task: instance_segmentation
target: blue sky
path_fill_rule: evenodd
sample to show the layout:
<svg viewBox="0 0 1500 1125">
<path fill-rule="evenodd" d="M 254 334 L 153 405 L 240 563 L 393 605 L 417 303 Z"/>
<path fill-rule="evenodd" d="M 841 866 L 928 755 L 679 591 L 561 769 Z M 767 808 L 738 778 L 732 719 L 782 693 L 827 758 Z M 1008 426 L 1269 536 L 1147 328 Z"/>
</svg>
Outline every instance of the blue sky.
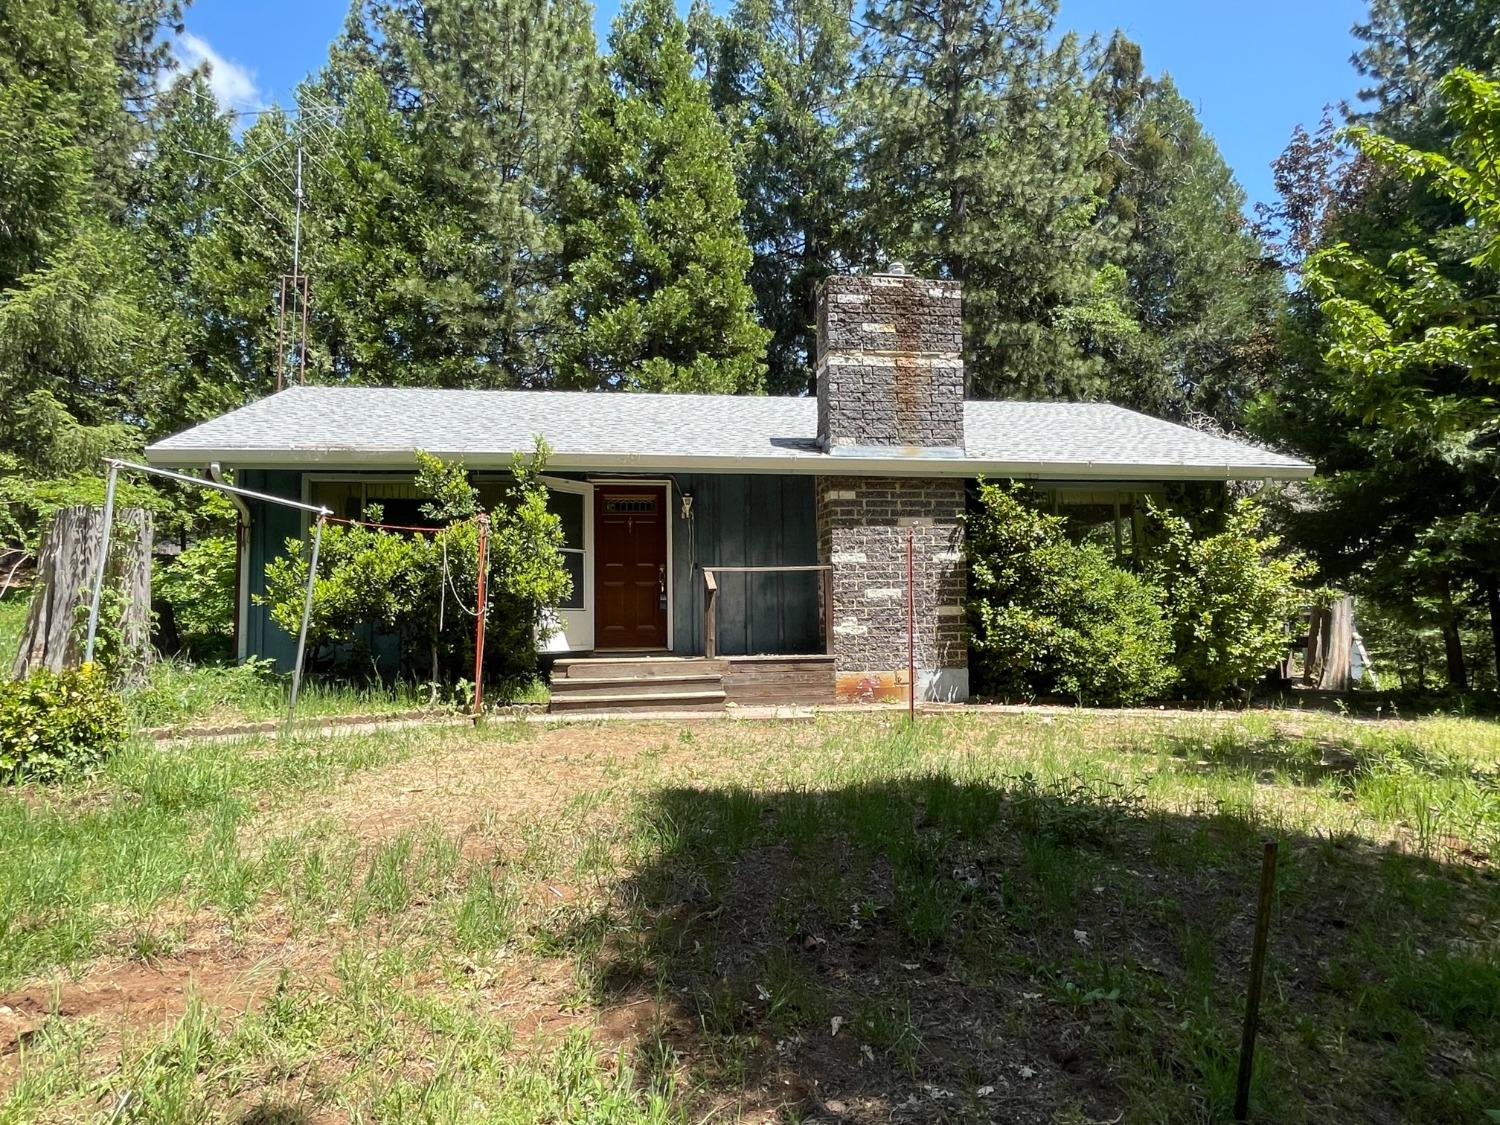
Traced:
<svg viewBox="0 0 1500 1125">
<path fill-rule="evenodd" d="M 1365 0 L 1261 0 L 1253 5 L 1215 0 L 1061 0 L 1060 26 L 1085 34 L 1107 34 L 1118 25 L 1142 46 L 1148 71 L 1170 73 L 1185 96 L 1191 100 L 1253 202 L 1272 197 L 1270 165 L 1298 123 L 1315 125 L 1325 104 L 1351 98 L 1360 83 L 1348 60 L 1355 46 L 1348 29 L 1366 13 Z M 214 62 L 216 89 L 222 100 L 246 109 L 288 97 L 298 81 L 324 60 L 328 43 L 340 32 L 348 5 L 344 0 L 197 0 L 188 10 L 181 56 L 191 61 L 206 57 Z M 601 34 L 617 7 L 617 0 L 600 0 L 599 15 Z"/>
</svg>

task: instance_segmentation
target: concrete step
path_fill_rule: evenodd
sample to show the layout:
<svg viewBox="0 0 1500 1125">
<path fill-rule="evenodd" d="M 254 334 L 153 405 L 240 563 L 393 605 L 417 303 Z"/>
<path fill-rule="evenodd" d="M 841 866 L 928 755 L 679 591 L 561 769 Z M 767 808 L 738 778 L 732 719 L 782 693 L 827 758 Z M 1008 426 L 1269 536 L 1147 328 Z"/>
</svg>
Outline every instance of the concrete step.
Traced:
<svg viewBox="0 0 1500 1125">
<path fill-rule="evenodd" d="M 612 679 L 636 679 L 693 675 L 722 674 L 727 668 L 726 662 L 698 657 L 663 657 L 620 657 L 559 659 L 553 666 L 552 678 Z"/>
<path fill-rule="evenodd" d="M 625 695 L 679 696 L 722 691 L 724 678 L 718 673 L 644 677 L 629 679 L 611 677 L 585 678 L 574 676 L 554 676 L 551 682 L 551 695 L 554 700 L 561 698 L 571 699 Z"/>
<path fill-rule="evenodd" d="M 554 713 L 581 714 L 607 714 L 636 711 L 695 711 L 712 712 L 724 710 L 726 698 L 724 691 L 702 691 L 693 693 L 666 694 L 632 692 L 609 695 L 587 695 L 580 697 L 570 693 L 560 697 L 554 695 L 549 704 L 549 710 Z"/>
</svg>

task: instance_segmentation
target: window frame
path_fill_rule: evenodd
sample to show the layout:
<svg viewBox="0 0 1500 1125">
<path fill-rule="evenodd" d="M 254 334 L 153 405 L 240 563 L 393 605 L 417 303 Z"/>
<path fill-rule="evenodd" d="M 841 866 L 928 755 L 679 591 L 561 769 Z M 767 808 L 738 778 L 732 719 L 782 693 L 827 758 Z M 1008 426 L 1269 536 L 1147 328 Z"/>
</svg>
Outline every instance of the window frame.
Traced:
<svg viewBox="0 0 1500 1125">
<path fill-rule="evenodd" d="M 581 554 L 583 559 L 583 579 L 582 606 L 578 608 L 560 608 L 552 612 L 556 630 L 537 650 L 545 654 L 562 654 L 592 650 L 594 643 L 594 519 L 593 486 L 590 482 L 543 475 L 539 480 L 550 490 L 573 493 L 581 496 L 583 505 L 583 549 L 566 548 L 567 553 Z M 387 483 L 412 484 L 415 478 L 415 472 L 395 473 L 303 472 L 301 484 L 301 496 L 304 503 L 309 503 L 314 483 L 358 483 L 364 485 Z M 310 517 L 303 512 L 302 536 L 306 539 L 310 526 Z M 482 477 L 504 478 L 507 474 L 486 474 Z"/>
</svg>

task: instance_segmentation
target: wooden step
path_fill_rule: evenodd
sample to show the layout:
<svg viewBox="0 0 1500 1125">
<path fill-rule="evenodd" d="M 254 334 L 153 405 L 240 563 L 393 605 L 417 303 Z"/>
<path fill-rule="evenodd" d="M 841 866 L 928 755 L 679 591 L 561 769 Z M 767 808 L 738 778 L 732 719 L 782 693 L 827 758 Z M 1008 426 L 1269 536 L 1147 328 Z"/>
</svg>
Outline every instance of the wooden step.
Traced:
<svg viewBox="0 0 1500 1125">
<path fill-rule="evenodd" d="M 605 714 L 644 711 L 691 711 L 713 712 L 725 710 L 726 694 L 720 690 L 663 695 L 655 693 L 629 692 L 611 695 L 586 695 L 581 697 L 571 693 L 560 696 L 554 695 L 549 704 L 549 710 L 554 713 L 579 714 Z"/>
<path fill-rule="evenodd" d="M 554 677 L 551 683 L 551 695 L 553 699 L 564 698 L 570 699 L 630 695 L 678 696 L 723 691 L 723 677 L 718 674 L 684 674 L 682 675 L 642 677 L 633 679 L 609 677 L 583 678 L 574 676 Z"/>
<path fill-rule="evenodd" d="M 558 678 L 608 679 L 634 679 L 693 675 L 722 674 L 727 668 L 726 662 L 699 657 L 664 657 L 620 657 L 559 659 L 553 666 L 552 678 L 555 682 Z"/>
</svg>

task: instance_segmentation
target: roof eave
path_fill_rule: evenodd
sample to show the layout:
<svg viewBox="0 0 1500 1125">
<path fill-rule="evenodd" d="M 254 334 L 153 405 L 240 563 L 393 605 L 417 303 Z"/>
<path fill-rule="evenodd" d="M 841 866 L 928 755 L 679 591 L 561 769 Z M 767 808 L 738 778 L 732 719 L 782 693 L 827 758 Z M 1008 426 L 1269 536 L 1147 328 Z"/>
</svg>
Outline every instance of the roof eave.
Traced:
<svg viewBox="0 0 1500 1125">
<path fill-rule="evenodd" d="M 572 454 L 556 452 L 549 458 L 548 468 L 559 471 L 756 473 L 764 474 L 992 477 L 1084 480 L 1203 481 L 1236 480 L 1290 481 L 1307 479 L 1315 473 L 1313 465 L 1290 460 L 1279 463 L 1153 463 L 1041 461 L 1007 461 L 982 458 L 834 457 L 824 454 L 757 457 L 723 457 L 706 455 Z M 248 469 L 296 469 L 333 471 L 341 469 L 414 469 L 412 450 L 172 448 L 154 444 L 144 451 L 149 464 L 202 469 L 216 462 L 228 467 Z M 513 452 L 480 453 L 428 450 L 445 459 L 462 460 L 469 469 L 488 470 L 510 468 Z"/>
</svg>

